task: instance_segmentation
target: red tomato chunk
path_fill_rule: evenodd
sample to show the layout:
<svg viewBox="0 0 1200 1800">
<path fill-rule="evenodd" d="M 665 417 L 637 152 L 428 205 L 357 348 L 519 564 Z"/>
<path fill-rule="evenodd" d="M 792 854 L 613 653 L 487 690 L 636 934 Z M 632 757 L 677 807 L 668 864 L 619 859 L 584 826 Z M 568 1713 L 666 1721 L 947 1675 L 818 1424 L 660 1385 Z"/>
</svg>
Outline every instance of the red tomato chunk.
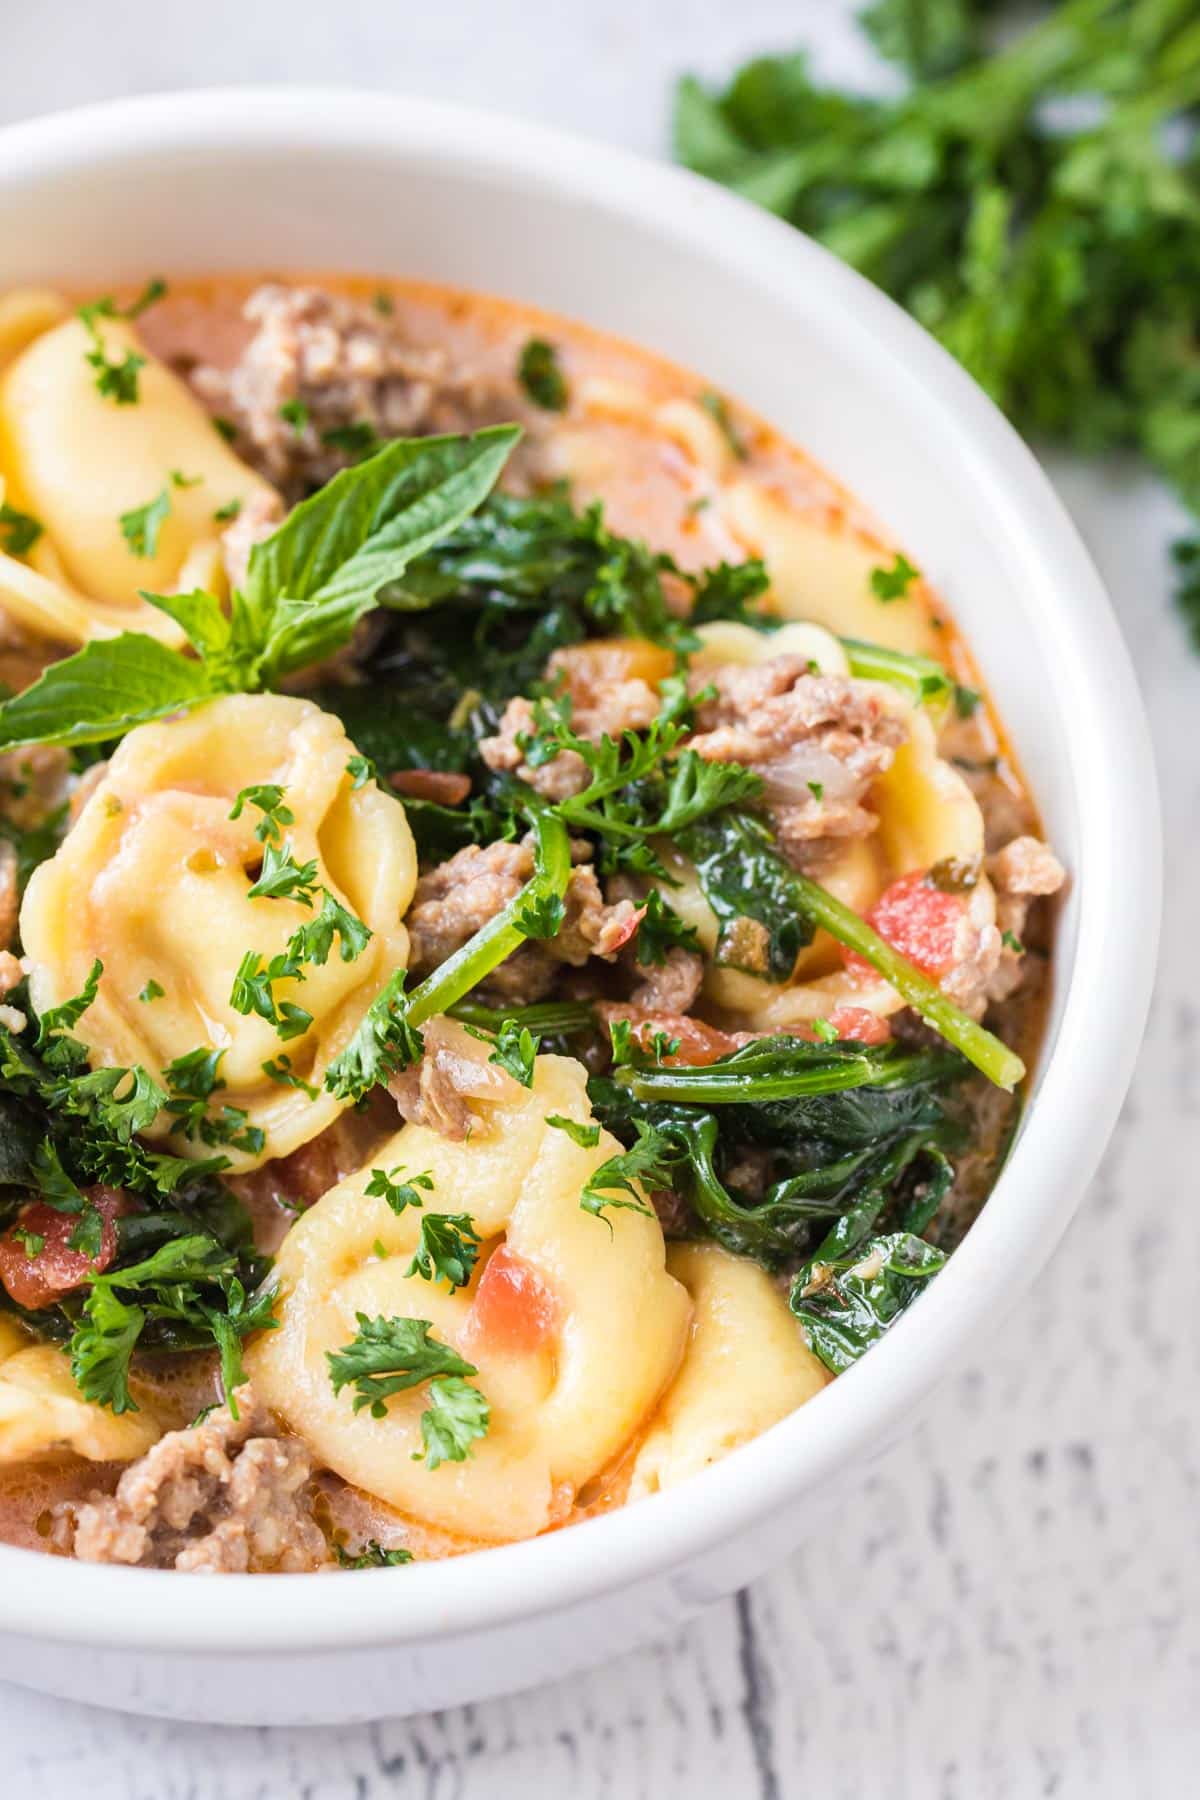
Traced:
<svg viewBox="0 0 1200 1800">
<path fill-rule="evenodd" d="M 128 1198 L 122 1190 L 99 1186 L 83 1190 L 102 1217 L 101 1250 L 94 1263 L 80 1252 L 69 1248 L 68 1240 L 78 1224 L 79 1215 L 60 1212 L 40 1200 L 24 1208 L 15 1225 L 0 1237 L 0 1282 L 16 1304 L 29 1309 L 45 1308 L 80 1285 L 89 1273 L 100 1273 L 111 1264 L 116 1252 L 115 1219 L 128 1210 Z M 36 1255 L 28 1255 L 23 1238 L 28 1233 L 45 1240 Z"/>
<path fill-rule="evenodd" d="M 499 1349 L 520 1352 L 537 1351 L 558 1328 L 560 1312 L 557 1296 L 532 1264 L 502 1244 L 486 1263 L 475 1295 L 468 1326 L 469 1336 L 486 1339 Z"/>
<path fill-rule="evenodd" d="M 929 883 L 925 871 L 916 871 L 901 877 L 886 888 L 866 918 L 879 935 L 918 969 L 934 979 L 944 976 L 954 964 L 956 931 L 967 904 L 962 895 L 943 891 Z M 862 977 L 873 973 L 865 960 L 849 950 L 843 954 L 847 970 Z"/>
</svg>

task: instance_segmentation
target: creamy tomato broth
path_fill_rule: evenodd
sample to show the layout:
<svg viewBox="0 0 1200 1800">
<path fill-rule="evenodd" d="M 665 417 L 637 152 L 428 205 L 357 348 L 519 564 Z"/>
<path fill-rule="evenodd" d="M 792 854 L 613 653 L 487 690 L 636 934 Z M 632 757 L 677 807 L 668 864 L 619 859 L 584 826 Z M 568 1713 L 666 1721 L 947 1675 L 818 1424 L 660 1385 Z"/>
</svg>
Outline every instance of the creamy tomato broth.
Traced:
<svg viewBox="0 0 1200 1800">
<path fill-rule="evenodd" d="M 993 1184 L 1037 1042 L 1050 948 L 1048 905 L 1064 879 L 960 635 L 921 573 L 832 479 L 735 400 L 664 360 L 525 306 L 417 284 L 320 277 L 171 282 L 105 297 L 29 290 L 0 297 L 0 1067 L 0 1538 L 63 1555 L 187 1570 L 363 1569 L 534 1535 L 682 1481 L 806 1402 L 919 1301 Z"/>
</svg>

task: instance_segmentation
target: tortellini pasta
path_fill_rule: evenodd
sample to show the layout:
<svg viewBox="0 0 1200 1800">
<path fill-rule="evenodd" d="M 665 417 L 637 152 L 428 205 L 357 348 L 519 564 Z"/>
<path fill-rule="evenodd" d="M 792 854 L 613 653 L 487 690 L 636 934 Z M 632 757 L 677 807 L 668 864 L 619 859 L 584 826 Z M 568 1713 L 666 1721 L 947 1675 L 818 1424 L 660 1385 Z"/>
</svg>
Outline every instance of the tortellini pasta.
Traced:
<svg viewBox="0 0 1200 1800">
<path fill-rule="evenodd" d="M 871 572 L 885 560 L 879 549 L 847 527 L 833 528 L 820 520 L 802 515 L 755 481 L 741 480 L 728 487 L 722 501 L 722 516 L 751 555 L 762 557 L 771 578 L 769 603 L 784 618 L 812 621 L 847 637 L 860 638 L 911 654 L 939 655 L 940 644 L 927 607 L 914 594 L 902 605 L 881 605 L 871 588 Z"/>
<path fill-rule="evenodd" d="M 44 529 L 25 560 L 0 556 L 0 606 L 24 629 L 59 642 L 73 643 L 131 628 L 177 643 L 183 638 L 174 621 L 139 598 L 139 593 L 222 586 L 219 511 L 227 516 L 252 501 L 268 513 L 279 505 L 273 489 L 236 456 L 184 383 L 145 347 L 127 320 L 95 317 L 91 330 L 53 295 L 26 293 L 0 300 L 0 470 L 12 504 L 32 514 Z M 138 356 L 136 402 L 120 404 L 97 391 L 97 369 L 87 358 L 98 349 L 110 364 Z M 162 516 L 148 536 L 131 544 L 120 519 L 156 503 Z"/>
<path fill-rule="evenodd" d="M 564 1519 L 578 1491 L 629 1442 L 676 1371 L 691 1315 L 687 1293 L 664 1267 L 664 1239 L 654 1213 L 613 1208 L 604 1222 L 580 1208 L 581 1190 L 602 1162 L 621 1148 L 605 1131 L 590 1149 L 547 1121 L 553 1114 L 586 1125 L 590 1120 L 585 1069 L 569 1058 L 541 1055 L 529 1090 L 497 1072 L 497 1098 L 472 1102 L 478 1123 L 464 1143 L 449 1140 L 424 1127 L 408 1124 L 378 1152 L 376 1165 L 430 1173 L 434 1190 L 396 1216 L 384 1198 L 369 1194 L 367 1169 L 331 1190 L 293 1226 L 277 1260 L 280 1326 L 254 1343 L 246 1359 L 257 1391 L 328 1467 L 407 1516 L 469 1538 L 500 1541 L 528 1537 Z M 479 1369 L 476 1381 L 491 1405 L 491 1424 L 465 1461 L 428 1469 L 422 1461 L 419 1418 L 427 1399 L 419 1387 L 391 1398 L 384 1418 L 353 1412 L 351 1392 L 333 1393 L 326 1357 L 354 1339 L 357 1315 L 419 1317 Z M 485 1246 L 469 1289 L 455 1293 L 407 1272 L 423 1214 L 431 1209 L 470 1213 Z M 447 1023 L 457 1053 L 484 1063 L 488 1049 Z M 494 1288 L 502 1270 L 512 1305 L 498 1310 Z"/>
<path fill-rule="evenodd" d="M 979 805 L 960 773 L 937 755 L 937 737 L 928 712 L 887 683 L 863 682 L 904 726 L 906 736 L 889 767 L 872 783 L 867 802 L 879 818 L 878 828 L 868 837 L 847 840 L 821 869 L 821 883 L 853 910 L 866 914 L 888 884 L 903 874 L 951 861 L 978 867 L 984 851 L 984 825 Z M 709 965 L 704 991 L 714 1004 L 760 1029 L 784 1031 L 832 1012 L 839 1004 L 860 1007 L 884 1016 L 900 1009 L 902 999 L 885 981 L 845 972 L 839 947 L 822 931 L 800 954 L 789 983 L 775 985 L 733 968 Z M 786 654 L 803 654 L 827 674 L 849 673 L 842 645 L 822 626 L 796 622 L 768 635 L 734 623 L 701 627 L 703 647 L 691 661 L 695 672 L 720 662 L 752 662 Z M 704 949 L 711 954 L 717 942 L 717 924 L 687 863 L 668 853 L 665 860 L 680 886 L 669 890 L 668 901 L 697 931 Z M 986 876 L 980 873 L 969 898 L 971 917 L 978 929 L 995 923 L 995 898 Z"/>
<path fill-rule="evenodd" d="M 151 1447 L 162 1434 L 163 1427 L 152 1406 L 139 1389 L 138 1410 L 119 1415 L 81 1396 L 72 1376 L 69 1356 L 55 1345 L 35 1343 L 14 1324 L 0 1318 L 0 1466 L 76 1455 L 92 1462 L 132 1461 Z"/>
<path fill-rule="evenodd" d="M 261 1151 L 220 1145 L 237 1170 L 289 1152 L 328 1126 L 344 1104 L 320 1087 L 325 1068 L 346 1044 L 390 974 L 406 964 L 408 941 L 402 919 L 416 883 L 416 853 L 402 804 L 369 782 L 355 790 L 346 765 L 354 750 L 339 720 L 299 697 L 242 695 L 216 699 L 183 718 L 138 727 L 126 736 L 59 851 L 30 880 L 21 912 L 21 937 L 31 963 L 30 992 L 39 1013 L 82 991 L 94 958 L 104 964 L 97 997 L 74 1028 L 97 1066 L 144 1066 L 161 1081 L 165 1065 L 199 1047 L 224 1050 L 215 1104 L 241 1109 L 266 1138 Z M 307 963 L 303 979 L 275 983 L 275 1001 L 296 1003 L 313 1016 L 311 1026 L 284 1044 L 271 1020 L 233 1010 L 230 997 L 240 961 L 252 949 L 267 963 L 319 910 L 322 887 L 370 929 L 369 942 L 349 961 L 336 942 L 324 964 Z M 248 803 L 236 821 L 229 816 L 240 789 L 275 783 L 294 819 L 281 828 L 296 864 L 315 863 L 317 894 L 308 908 L 295 898 L 248 895 L 264 859 L 260 810 Z M 263 1066 L 285 1052 L 293 1075 L 319 1089 L 316 1097 L 271 1079 Z M 174 1135 L 171 1150 L 198 1156 L 211 1155 L 211 1145 Z M 164 1137 L 174 1121 L 164 1112 L 151 1132 Z"/>
<path fill-rule="evenodd" d="M 632 1500 L 678 1484 L 752 1439 L 809 1400 L 831 1377 L 807 1345 L 781 1291 L 758 1265 L 710 1243 L 673 1243 L 667 1248 L 667 1269 L 688 1290 L 694 1310 L 681 1369 L 665 1395 L 634 1460 L 628 1496 Z"/>
</svg>

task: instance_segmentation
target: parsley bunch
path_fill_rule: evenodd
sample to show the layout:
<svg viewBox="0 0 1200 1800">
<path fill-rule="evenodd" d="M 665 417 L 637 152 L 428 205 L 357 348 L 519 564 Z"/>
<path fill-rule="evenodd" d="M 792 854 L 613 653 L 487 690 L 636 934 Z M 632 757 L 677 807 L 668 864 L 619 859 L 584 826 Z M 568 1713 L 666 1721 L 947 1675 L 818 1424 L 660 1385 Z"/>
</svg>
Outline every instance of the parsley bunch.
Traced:
<svg viewBox="0 0 1200 1800">
<path fill-rule="evenodd" d="M 990 0 L 877 0 L 864 19 L 879 49 L 906 68 L 913 85 L 897 99 L 874 99 L 818 86 L 800 54 L 748 62 L 717 95 L 687 77 L 677 92 L 673 134 L 678 159 L 782 216 L 825 244 L 895 297 L 960 360 L 1027 436 L 1090 453 L 1116 448 L 1140 450 L 1192 511 L 1200 514 L 1200 160 L 1194 117 L 1200 101 L 1200 23 L 1193 0 L 1065 0 L 1003 49 L 992 49 L 993 30 L 1024 11 Z M 1194 577 L 1179 590 L 1195 640 L 1200 647 L 1200 598 Z M 1185 577 L 1195 569 L 1198 549 L 1184 555 Z"/>
</svg>

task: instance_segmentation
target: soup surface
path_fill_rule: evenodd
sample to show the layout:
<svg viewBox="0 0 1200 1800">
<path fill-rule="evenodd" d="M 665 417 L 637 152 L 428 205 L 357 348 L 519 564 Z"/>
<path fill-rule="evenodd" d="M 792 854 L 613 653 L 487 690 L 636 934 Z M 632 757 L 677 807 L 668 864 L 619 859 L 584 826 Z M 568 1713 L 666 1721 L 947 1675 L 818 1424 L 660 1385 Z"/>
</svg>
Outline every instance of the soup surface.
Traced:
<svg viewBox="0 0 1200 1800">
<path fill-rule="evenodd" d="M 510 302 L 394 281 L 258 277 L 163 284 L 102 297 L 24 290 L 0 299 L 0 1539 L 56 1554 L 193 1571 L 370 1568 L 531 1536 L 678 1483 L 781 1419 L 872 1347 L 935 1277 L 995 1181 L 1037 1041 L 1050 951 L 1048 902 L 1064 881 L 961 637 L 920 572 L 823 470 L 700 378 L 629 346 Z"/>
</svg>

